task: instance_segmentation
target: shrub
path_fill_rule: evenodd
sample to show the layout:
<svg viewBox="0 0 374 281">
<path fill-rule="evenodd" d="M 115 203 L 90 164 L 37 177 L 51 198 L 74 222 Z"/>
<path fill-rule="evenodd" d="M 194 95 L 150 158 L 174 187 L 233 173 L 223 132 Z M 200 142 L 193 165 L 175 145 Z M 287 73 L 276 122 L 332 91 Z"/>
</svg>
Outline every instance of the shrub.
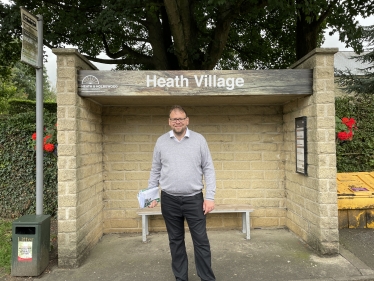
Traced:
<svg viewBox="0 0 374 281">
<path fill-rule="evenodd" d="M 31 100 L 10 99 L 9 102 L 9 115 L 13 115 L 30 111 L 35 113 L 36 111 L 36 102 Z M 57 111 L 57 103 L 53 102 L 48 102 L 44 101 L 43 104 L 44 109 L 52 113 L 56 113 Z"/>
<path fill-rule="evenodd" d="M 353 172 L 374 171 L 374 127 L 373 123 L 374 117 L 374 95 L 361 95 L 359 96 L 345 96 L 337 98 L 335 103 L 336 111 L 336 116 L 340 118 L 345 117 L 351 117 L 355 118 L 357 128 L 354 133 L 354 136 L 351 141 L 336 142 L 337 168 L 338 172 Z"/>
<path fill-rule="evenodd" d="M 35 112 L 31 111 L 8 117 L 6 120 L 1 120 L 0 125 L 0 217 L 7 218 L 15 218 L 27 214 L 35 214 L 36 206 L 36 153 L 33 145 L 31 136 L 36 131 L 36 119 Z M 55 157 L 50 153 L 45 153 L 43 163 L 44 185 L 43 199 L 44 203 L 44 214 L 55 215 L 57 211 L 57 162 Z M 44 125 L 50 127 L 56 125 L 56 115 L 46 111 L 44 114 Z"/>
</svg>

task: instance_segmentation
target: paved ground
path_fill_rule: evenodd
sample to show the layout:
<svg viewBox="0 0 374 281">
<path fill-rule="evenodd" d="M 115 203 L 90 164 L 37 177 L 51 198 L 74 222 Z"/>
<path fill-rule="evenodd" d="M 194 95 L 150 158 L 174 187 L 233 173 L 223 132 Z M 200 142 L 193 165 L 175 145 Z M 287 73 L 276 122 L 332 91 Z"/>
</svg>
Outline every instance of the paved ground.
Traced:
<svg viewBox="0 0 374 281">
<path fill-rule="evenodd" d="M 372 269 L 374 269 L 374 229 L 344 229 L 340 231 L 340 244 L 346 249 L 358 257 L 366 264 Z"/>
<path fill-rule="evenodd" d="M 222 281 L 235 280 L 239 281 L 274 280 L 301 280 L 305 281 L 318 280 L 374 280 L 374 230 L 345 229 L 340 232 L 341 242 L 341 254 L 331 257 L 320 257 L 292 233 L 284 229 L 275 230 L 251 230 L 251 240 L 244 240 L 244 234 L 237 230 L 221 231 L 209 231 L 208 234 L 211 242 L 213 261 L 213 267 L 217 280 Z M 90 255 L 83 265 L 77 269 L 62 269 L 55 266 L 41 276 L 24 279 L 28 280 L 53 281 L 85 280 L 142 281 L 146 280 L 159 281 L 174 280 L 170 267 L 170 255 L 168 247 L 167 234 L 163 232 L 150 234 L 148 243 L 142 243 L 140 234 L 117 234 L 105 235 L 92 251 Z M 193 255 L 189 233 L 187 233 L 187 242 L 190 266 L 189 275 L 190 281 L 196 281 L 200 280 L 196 274 L 193 259 Z"/>
</svg>

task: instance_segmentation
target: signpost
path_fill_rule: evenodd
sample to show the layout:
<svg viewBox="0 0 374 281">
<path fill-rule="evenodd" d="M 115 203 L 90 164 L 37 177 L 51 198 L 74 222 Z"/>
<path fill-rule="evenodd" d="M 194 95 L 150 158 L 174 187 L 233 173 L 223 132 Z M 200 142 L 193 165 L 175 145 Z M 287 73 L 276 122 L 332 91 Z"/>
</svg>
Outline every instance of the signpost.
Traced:
<svg viewBox="0 0 374 281">
<path fill-rule="evenodd" d="M 22 61 L 32 66 L 36 69 L 36 132 L 37 136 L 36 143 L 36 215 L 43 215 L 43 130 L 44 125 L 43 118 L 43 17 L 40 15 L 34 16 L 22 7 L 21 8 L 22 30 L 22 42 L 21 61 Z"/>
<path fill-rule="evenodd" d="M 33 66 L 36 70 L 36 131 L 37 135 L 36 142 L 36 215 L 25 215 L 13 222 L 12 231 L 12 239 L 13 243 L 12 250 L 12 259 L 11 274 L 14 276 L 37 276 L 41 274 L 49 264 L 50 232 L 50 215 L 43 215 L 43 126 L 44 128 L 43 119 L 43 19 L 41 15 L 36 16 L 32 15 L 21 7 L 22 29 L 22 44 L 21 61 Z"/>
</svg>

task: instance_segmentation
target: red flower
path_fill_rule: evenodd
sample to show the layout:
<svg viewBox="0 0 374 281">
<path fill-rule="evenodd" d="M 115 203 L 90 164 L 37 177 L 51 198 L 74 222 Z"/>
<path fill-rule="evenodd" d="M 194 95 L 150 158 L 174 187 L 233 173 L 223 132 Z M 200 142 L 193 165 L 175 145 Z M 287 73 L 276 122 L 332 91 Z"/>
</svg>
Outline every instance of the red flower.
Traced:
<svg viewBox="0 0 374 281">
<path fill-rule="evenodd" d="M 48 139 L 51 138 L 51 135 L 48 135 L 44 137 L 43 142 L 45 144 L 46 144 Z"/>
<path fill-rule="evenodd" d="M 344 117 L 342 119 L 342 123 L 344 124 L 350 129 L 354 126 L 356 122 L 354 118 L 350 118 Z"/>
<path fill-rule="evenodd" d="M 48 143 L 46 144 L 44 144 L 44 150 L 48 152 L 53 152 L 55 148 L 54 144 Z"/>
<path fill-rule="evenodd" d="M 338 138 L 343 141 L 348 140 L 352 140 L 353 136 L 353 132 L 351 131 L 347 132 L 343 131 L 344 132 L 339 132 L 337 135 Z"/>
<path fill-rule="evenodd" d="M 36 140 L 36 132 L 32 134 L 32 139 L 35 140 Z"/>
<path fill-rule="evenodd" d="M 352 132 L 346 133 L 348 132 L 346 132 L 342 131 L 344 132 L 339 132 L 337 135 L 338 139 L 342 140 L 343 141 L 350 139 L 348 138 L 352 138 L 352 136 Z M 350 133 L 351 134 L 349 137 L 349 133 Z"/>
</svg>

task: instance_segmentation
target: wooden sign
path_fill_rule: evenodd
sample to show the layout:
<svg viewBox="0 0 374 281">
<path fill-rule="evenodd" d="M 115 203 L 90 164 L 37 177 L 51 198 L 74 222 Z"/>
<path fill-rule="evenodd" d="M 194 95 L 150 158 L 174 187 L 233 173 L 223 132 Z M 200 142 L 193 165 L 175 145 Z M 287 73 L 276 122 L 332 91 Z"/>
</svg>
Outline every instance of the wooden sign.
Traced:
<svg viewBox="0 0 374 281">
<path fill-rule="evenodd" d="M 306 69 L 284 69 L 282 70 L 252 70 L 238 71 L 236 70 L 218 71 L 112 71 L 82 70 L 78 72 L 78 94 L 83 97 L 107 97 L 134 96 L 138 97 L 145 96 L 212 96 L 275 95 L 312 95 L 312 70 Z"/>
</svg>

